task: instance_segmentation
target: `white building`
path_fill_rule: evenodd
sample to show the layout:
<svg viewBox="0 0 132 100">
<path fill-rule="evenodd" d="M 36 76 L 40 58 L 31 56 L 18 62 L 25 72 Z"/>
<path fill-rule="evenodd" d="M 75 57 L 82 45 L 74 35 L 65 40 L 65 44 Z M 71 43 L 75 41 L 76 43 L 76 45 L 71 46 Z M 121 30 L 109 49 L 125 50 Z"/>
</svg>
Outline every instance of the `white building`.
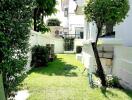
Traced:
<svg viewBox="0 0 132 100">
<path fill-rule="evenodd" d="M 52 45 L 54 48 L 54 53 L 58 54 L 59 53 L 75 53 L 78 46 L 81 48 L 82 48 L 84 39 L 86 38 L 86 35 L 84 33 L 84 15 L 77 15 L 75 14 L 76 6 L 77 5 L 74 0 L 57 0 L 59 4 L 55 7 L 58 9 L 58 13 L 55 15 L 49 16 L 51 17 L 46 18 L 46 21 L 49 18 L 58 18 L 61 22 L 61 26 L 54 26 L 50 27 L 51 31 L 47 33 L 41 34 L 41 32 L 39 32 L 31 31 L 30 42 L 29 40 L 30 46 L 31 47 L 33 47 L 35 45 L 42 45 L 40 46 Z M 29 54 L 29 58 L 27 66 L 29 67 L 30 66 L 31 58 L 31 51 Z"/>
<path fill-rule="evenodd" d="M 63 25 L 64 29 L 64 36 L 65 44 L 64 42 L 65 48 L 65 53 L 72 52 L 76 52 L 76 48 L 79 46 L 83 46 L 83 44 L 82 44 L 85 37 L 84 32 L 84 15 L 77 15 L 75 14 L 76 6 L 77 5 L 74 0 L 61 0 L 62 10 L 64 13 L 65 18 L 67 18 L 67 22 L 65 23 L 67 23 L 64 27 Z"/>
<path fill-rule="evenodd" d="M 115 37 L 100 38 L 99 41 L 99 48 L 98 46 L 99 51 L 105 51 L 105 54 L 104 52 L 100 52 L 101 61 L 104 68 L 106 74 L 112 74 L 116 76 L 121 79 L 120 81 L 123 86 L 127 88 L 132 89 L 132 32 L 131 24 L 132 26 L 132 8 L 130 8 L 130 10 L 128 14 L 128 17 L 123 21 L 125 22 L 121 23 L 114 28 L 115 32 Z M 85 23 L 85 32 L 86 36 L 85 41 L 83 44 L 82 61 L 87 68 L 91 67 L 96 68 L 96 65 L 95 60 L 93 55 L 93 51 L 91 47 L 91 42 L 94 41 L 95 41 L 96 33 L 96 25 L 93 23 Z M 77 6 L 77 11 L 76 9 L 77 14 L 83 14 L 83 11 L 82 11 L 85 1 L 86 0 L 76 0 Z M 132 5 L 132 0 L 129 0 L 130 4 L 131 7 Z"/>
<path fill-rule="evenodd" d="M 61 37 L 57 38 L 53 36 L 54 33 L 56 33 L 52 31 L 48 33 L 50 35 L 45 36 L 47 35 L 39 34 L 40 35 L 36 34 L 35 36 L 35 32 L 33 32 L 34 36 L 31 37 L 33 41 L 31 44 L 38 44 L 42 45 L 56 43 L 55 47 L 54 50 L 55 48 L 55 53 L 75 53 L 76 51 L 76 49 L 79 45 L 80 49 L 83 45 L 83 41 L 85 37 L 84 30 L 84 15 L 77 15 L 75 14 L 76 6 L 77 5 L 74 0 L 56 0 L 58 1 L 58 5 L 55 7 L 58 9 L 58 13 L 55 15 L 53 15 L 45 19 L 52 18 L 58 18 L 61 22 L 61 27 L 62 25 L 61 29 L 58 29 L 58 27 L 53 27 L 50 29 L 55 31 L 57 29 L 62 32 Z M 51 37 L 50 34 L 52 34 L 53 35 Z"/>
</svg>

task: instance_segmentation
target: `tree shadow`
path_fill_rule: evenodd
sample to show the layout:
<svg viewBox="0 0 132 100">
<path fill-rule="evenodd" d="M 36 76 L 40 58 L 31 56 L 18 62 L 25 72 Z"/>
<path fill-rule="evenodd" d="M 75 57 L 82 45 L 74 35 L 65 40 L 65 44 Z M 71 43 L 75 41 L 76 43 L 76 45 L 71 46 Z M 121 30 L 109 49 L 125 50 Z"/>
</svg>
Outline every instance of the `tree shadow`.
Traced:
<svg viewBox="0 0 132 100">
<path fill-rule="evenodd" d="M 123 90 L 124 93 L 125 91 L 126 95 L 128 95 L 132 100 L 132 91 L 130 90 Z"/>
<path fill-rule="evenodd" d="M 118 95 L 109 90 L 108 90 L 105 88 L 101 88 L 101 91 L 104 96 L 109 100 L 111 100 L 108 95 L 117 96 L 118 96 Z"/>
<path fill-rule="evenodd" d="M 109 95 L 116 96 L 114 97 L 118 96 L 118 95 L 110 90 L 109 90 L 102 88 L 101 87 L 101 91 L 104 96 L 109 100 L 111 100 L 109 96 Z M 126 93 L 126 95 L 130 97 L 132 100 L 132 91 L 128 90 L 121 89 L 122 92 Z"/>
<path fill-rule="evenodd" d="M 78 67 L 76 66 L 74 66 L 70 64 L 65 63 L 67 62 L 62 62 L 64 61 L 60 58 L 58 58 L 52 62 L 49 62 L 47 66 L 42 67 L 38 68 L 33 68 L 29 73 L 29 74 L 33 73 L 37 73 L 51 76 L 57 75 L 55 76 L 63 76 L 76 77 L 77 75 L 77 73 L 73 71 Z"/>
</svg>

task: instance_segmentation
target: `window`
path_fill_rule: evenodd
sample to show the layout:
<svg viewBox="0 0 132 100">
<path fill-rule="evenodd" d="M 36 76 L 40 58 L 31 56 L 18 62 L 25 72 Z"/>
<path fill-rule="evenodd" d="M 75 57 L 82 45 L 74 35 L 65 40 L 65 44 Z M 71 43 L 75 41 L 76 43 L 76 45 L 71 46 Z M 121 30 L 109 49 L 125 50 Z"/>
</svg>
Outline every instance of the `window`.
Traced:
<svg viewBox="0 0 132 100">
<path fill-rule="evenodd" d="M 46 46 L 48 49 L 48 53 L 50 54 L 54 54 L 54 44 L 46 44 Z"/>
<path fill-rule="evenodd" d="M 74 39 L 65 39 L 65 46 L 64 44 L 65 48 L 64 46 L 65 50 L 66 51 L 73 51 L 74 47 Z"/>
<path fill-rule="evenodd" d="M 75 30 L 75 34 L 76 38 L 81 39 L 85 38 L 84 37 L 84 31 L 83 33 L 84 29 L 83 27 L 76 27 Z"/>
<path fill-rule="evenodd" d="M 59 36 L 59 30 L 57 30 L 56 29 L 55 34 L 56 37 Z"/>
<path fill-rule="evenodd" d="M 64 11 L 64 16 L 67 17 L 68 17 L 68 8 L 65 8 Z"/>
<path fill-rule="evenodd" d="M 84 33 L 82 32 L 80 32 L 80 38 L 83 39 L 84 35 Z"/>
</svg>

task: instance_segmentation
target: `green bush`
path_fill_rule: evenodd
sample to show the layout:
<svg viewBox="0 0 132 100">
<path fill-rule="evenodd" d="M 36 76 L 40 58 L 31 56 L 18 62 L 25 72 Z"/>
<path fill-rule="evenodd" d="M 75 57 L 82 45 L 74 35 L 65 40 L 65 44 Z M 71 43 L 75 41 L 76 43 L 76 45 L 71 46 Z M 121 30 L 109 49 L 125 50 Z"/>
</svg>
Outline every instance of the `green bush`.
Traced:
<svg viewBox="0 0 132 100">
<path fill-rule="evenodd" d="M 49 58 L 49 56 L 48 49 L 44 46 L 37 45 L 33 47 L 32 50 L 32 57 L 31 66 L 38 67 L 46 66 L 48 62 Z"/>
<path fill-rule="evenodd" d="M 6 97 L 8 97 L 12 96 L 12 92 L 13 94 L 17 88 L 16 87 L 21 81 L 23 79 L 23 75 L 25 75 L 25 67 L 27 63 L 27 62 L 28 42 L 30 34 L 30 30 L 32 15 L 32 0 L 1 0 L 0 3 L 0 56 L 1 54 L 0 61 L 0 69 L 2 72 L 4 86 Z"/>
<path fill-rule="evenodd" d="M 121 86 L 119 81 L 120 79 L 118 77 L 114 76 L 107 76 L 106 79 L 107 79 L 107 83 L 108 87 L 121 88 L 123 87 Z"/>
<path fill-rule="evenodd" d="M 47 21 L 47 25 L 50 26 L 60 26 L 61 22 L 57 19 L 53 18 L 52 19 L 48 19 Z"/>
<path fill-rule="evenodd" d="M 81 53 L 82 51 L 82 46 L 77 46 L 76 51 L 76 53 Z"/>
</svg>

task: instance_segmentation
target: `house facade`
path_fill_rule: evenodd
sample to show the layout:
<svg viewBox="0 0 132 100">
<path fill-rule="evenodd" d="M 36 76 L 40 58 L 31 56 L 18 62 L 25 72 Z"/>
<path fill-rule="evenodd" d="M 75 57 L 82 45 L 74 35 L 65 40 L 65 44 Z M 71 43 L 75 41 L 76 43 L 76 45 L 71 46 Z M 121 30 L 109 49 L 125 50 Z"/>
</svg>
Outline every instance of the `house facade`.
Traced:
<svg viewBox="0 0 132 100">
<path fill-rule="evenodd" d="M 120 80 L 120 82 L 125 88 L 132 89 L 132 36 L 131 38 L 132 34 L 131 35 L 132 30 L 131 26 L 132 24 L 132 10 L 131 5 L 132 7 L 132 1 L 130 0 L 129 0 L 130 6 L 130 10 L 128 14 L 128 16 L 123 22 L 118 25 L 117 24 L 114 28 L 115 34 L 111 35 L 113 36 L 105 37 L 101 37 L 99 38 L 98 47 L 99 54 L 105 73 L 106 74 L 111 74 L 118 77 Z M 96 69 L 96 65 L 94 57 L 93 52 L 91 45 L 91 42 L 95 41 L 97 28 L 96 27 L 95 23 L 91 22 L 90 23 L 86 22 L 85 21 L 84 31 L 86 35 L 85 41 L 83 42 L 82 61 L 86 68 L 91 68 L 91 66 L 93 70 Z M 83 9 L 85 2 L 86 4 L 85 0 L 76 0 L 77 6 L 76 13 L 79 14 L 83 14 Z"/>
<path fill-rule="evenodd" d="M 46 46 L 46 44 L 54 45 L 54 52 L 57 53 L 76 53 L 78 47 L 81 48 L 82 48 L 83 44 L 83 42 L 86 36 L 85 37 L 84 30 L 84 15 L 77 15 L 75 12 L 77 4 L 76 4 L 74 0 L 63 0 L 59 1 L 60 4 L 58 6 L 59 11 L 57 15 L 58 16 L 52 16 L 49 18 L 53 18 L 55 17 L 60 18 L 61 24 L 62 22 L 61 26 L 54 26 L 50 27 L 51 31 L 47 33 L 43 34 L 36 32 L 32 31 L 31 33 L 30 42 L 31 46 L 39 44 L 40 45 Z M 58 31 L 59 32 L 57 38 L 56 35 L 56 31 Z M 61 8 L 60 6 L 61 4 Z"/>
<path fill-rule="evenodd" d="M 67 20 L 66 24 L 67 23 L 64 27 L 63 25 L 64 32 L 63 37 L 64 35 L 64 53 L 75 53 L 78 46 L 81 47 L 83 46 L 83 41 L 85 37 L 84 32 L 84 15 L 76 15 L 75 12 L 77 4 L 76 4 L 74 0 L 61 0 L 61 8 L 64 13 L 64 16 Z"/>
</svg>

